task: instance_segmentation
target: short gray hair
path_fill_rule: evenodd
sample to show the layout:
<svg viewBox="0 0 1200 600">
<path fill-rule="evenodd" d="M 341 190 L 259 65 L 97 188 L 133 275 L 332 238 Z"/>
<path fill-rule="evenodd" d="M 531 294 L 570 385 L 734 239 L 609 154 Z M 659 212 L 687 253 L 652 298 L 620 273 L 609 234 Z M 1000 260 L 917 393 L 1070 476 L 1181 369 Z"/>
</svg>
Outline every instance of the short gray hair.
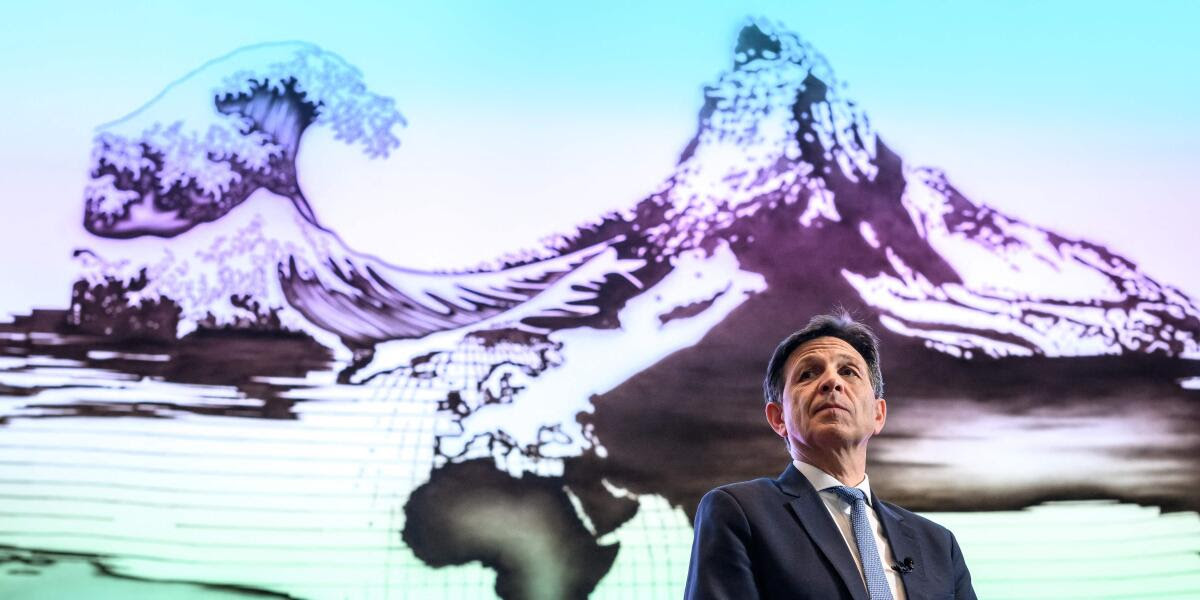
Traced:
<svg viewBox="0 0 1200 600">
<path fill-rule="evenodd" d="M 781 403 L 784 385 L 784 368 L 790 355 L 804 343 L 820 337 L 833 337 L 845 341 L 859 353 L 866 363 L 872 388 L 876 397 L 882 397 L 884 385 L 879 362 L 878 339 L 869 327 L 854 320 L 848 312 L 840 311 L 835 314 L 822 314 L 812 317 L 806 326 L 785 338 L 776 348 L 770 358 L 763 384 L 764 402 L 768 403 Z"/>
</svg>

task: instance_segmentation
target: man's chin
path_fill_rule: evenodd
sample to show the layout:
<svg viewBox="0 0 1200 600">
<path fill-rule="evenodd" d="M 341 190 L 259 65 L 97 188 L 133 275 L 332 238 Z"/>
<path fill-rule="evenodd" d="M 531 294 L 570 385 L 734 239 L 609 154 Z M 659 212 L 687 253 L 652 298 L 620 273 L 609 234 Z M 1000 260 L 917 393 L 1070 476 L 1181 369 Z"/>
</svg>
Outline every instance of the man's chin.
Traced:
<svg viewBox="0 0 1200 600">
<path fill-rule="evenodd" d="M 827 450 L 847 448 L 856 445 L 861 436 L 845 423 L 827 423 L 813 429 L 807 437 L 809 446 L 819 450 Z"/>
</svg>

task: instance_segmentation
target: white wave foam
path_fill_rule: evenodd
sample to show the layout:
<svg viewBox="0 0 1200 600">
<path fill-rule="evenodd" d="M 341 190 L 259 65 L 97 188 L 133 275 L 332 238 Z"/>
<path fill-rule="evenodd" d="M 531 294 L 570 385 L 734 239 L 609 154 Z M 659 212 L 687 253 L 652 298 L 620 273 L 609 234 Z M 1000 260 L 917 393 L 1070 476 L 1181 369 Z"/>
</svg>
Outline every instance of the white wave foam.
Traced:
<svg viewBox="0 0 1200 600">
<path fill-rule="evenodd" d="M 149 175 L 157 179 L 158 192 L 194 185 L 205 197 L 192 199 L 221 204 L 225 193 L 241 179 L 234 167 L 264 173 L 271 159 L 280 157 L 284 143 L 253 127 L 253 121 L 238 114 L 222 114 L 215 101 L 228 95 L 251 94 L 257 84 L 282 94 L 288 82 L 314 106 L 320 105 L 314 124 L 333 128 L 339 141 L 361 145 L 368 156 L 383 156 L 400 144 L 391 129 L 403 121 L 391 99 L 367 92 L 358 70 L 339 57 L 308 43 L 295 42 L 250 46 L 210 62 L 165 89 L 158 97 L 128 116 L 99 127 L 93 143 L 92 169 L 95 173 L 104 163 L 140 178 Z M 133 204 L 152 200 L 114 188 L 113 176 L 105 173 L 89 184 L 85 196 L 89 216 L 111 221 L 125 217 Z M 222 212 L 231 206 L 221 205 Z"/>
</svg>

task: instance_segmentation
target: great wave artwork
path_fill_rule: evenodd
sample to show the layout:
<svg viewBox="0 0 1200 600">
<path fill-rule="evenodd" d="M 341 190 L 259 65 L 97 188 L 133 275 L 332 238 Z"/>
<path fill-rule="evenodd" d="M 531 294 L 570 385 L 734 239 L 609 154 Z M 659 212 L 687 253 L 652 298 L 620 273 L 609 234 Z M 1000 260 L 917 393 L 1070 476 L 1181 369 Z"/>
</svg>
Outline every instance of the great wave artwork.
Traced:
<svg viewBox="0 0 1200 600">
<path fill-rule="evenodd" d="M 1200 591 L 1200 313 L 1195 300 L 1097 239 L 1080 239 L 1010 216 L 962 193 L 949 172 L 909 163 L 886 143 L 818 50 L 784 27 L 755 19 L 740 29 L 726 65 L 714 65 L 693 135 L 653 192 L 476 267 L 414 268 L 402 257 L 365 252 L 323 220 L 323 202 L 379 202 L 378 220 L 405 219 L 405 190 L 379 189 L 377 198 L 310 198 L 297 154 L 307 135 L 322 129 L 364 161 L 385 160 L 407 141 L 403 102 L 370 90 L 361 71 L 333 49 L 306 42 L 263 43 L 239 48 L 184 74 L 131 113 L 95 128 L 87 183 L 79 192 L 74 284 L 60 306 L 33 306 L 0 322 L 0 596 L 7 597 L 334 598 L 662 598 L 682 595 L 697 501 L 714 485 L 779 473 L 786 456 L 761 418 L 760 380 L 771 347 L 810 315 L 841 305 L 880 332 L 889 391 L 889 425 L 872 445 L 871 478 L 889 499 L 955 529 L 982 597 L 1135 598 L 1195 597 Z"/>
</svg>

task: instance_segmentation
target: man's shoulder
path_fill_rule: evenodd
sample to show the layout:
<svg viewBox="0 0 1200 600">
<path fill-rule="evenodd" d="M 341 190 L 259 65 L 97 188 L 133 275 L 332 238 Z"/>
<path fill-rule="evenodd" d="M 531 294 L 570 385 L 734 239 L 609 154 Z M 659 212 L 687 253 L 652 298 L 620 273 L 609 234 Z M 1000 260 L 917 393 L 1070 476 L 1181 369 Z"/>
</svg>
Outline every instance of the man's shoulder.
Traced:
<svg viewBox="0 0 1200 600">
<path fill-rule="evenodd" d="M 720 491 L 733 495 L 761 493 L 765 491 L 778 491 L 777 483 L 775 479 L 767 477 L 761 477 L 755 479 L 744 481 L 725 484 L 717 487 L 710 491 L 710 493 Z"/>
<path fill-rule="evenodd" d="M 725 484 L 712 489 L 704 496 L 707 498 L 715 496 L 722 496 L 734 498 L 740 504 L 753 501 L 764 497 L 774 496 L 781 493 L 776 480 L 768 477 L 761 477 L 755 479 Z"/>
<path fill-rule="evenodd" d="M 782 494 L 774 479 L 764 477 L 756 479 L 726 484 L 713 488 L 701 498 L 696 510 L 697 522 L 728 523 L 740 523 L 748 525 L 770 517 L 774 512 L 770 507 L 783 505 L 779 500 Z"/>
</svg>

